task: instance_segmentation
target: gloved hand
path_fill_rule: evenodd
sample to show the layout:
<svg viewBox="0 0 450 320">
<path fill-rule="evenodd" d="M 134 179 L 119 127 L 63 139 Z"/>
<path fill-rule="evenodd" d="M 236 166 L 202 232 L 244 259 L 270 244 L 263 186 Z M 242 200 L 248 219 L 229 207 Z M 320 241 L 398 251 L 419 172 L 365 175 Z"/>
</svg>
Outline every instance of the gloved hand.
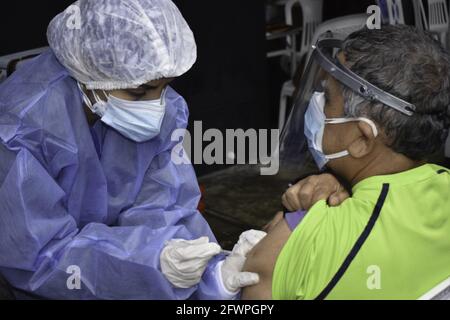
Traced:
<svg viewBox="0 0 450 320">
<path fill-rule="evenodd" d="M 230 295 L 237 294 L 241 288 L 257 284 L 259 281 L 259 277 L 257 273 L 242 272 L 248 253 L 267 235 L 264 231 L 251 230 L 243 233 L 240 237 L 238 242 L 234 247 L 232 252 L 226 259 L 221 266 L 221 273 L 223 285 Z"/>
<path fill-rule="evenodd" d="M 221 248 L 218 244 L 209 242 L 208 237 L 204 237 L 190 241 L 180 239 L 176 239 L 168 241 L 160 256 L 161 271 L 170 283 L 178 288 L 190 288 L 200 283 L 204 272 L 210 260 L 215 256 L 221 252 Z"/>
</svg>

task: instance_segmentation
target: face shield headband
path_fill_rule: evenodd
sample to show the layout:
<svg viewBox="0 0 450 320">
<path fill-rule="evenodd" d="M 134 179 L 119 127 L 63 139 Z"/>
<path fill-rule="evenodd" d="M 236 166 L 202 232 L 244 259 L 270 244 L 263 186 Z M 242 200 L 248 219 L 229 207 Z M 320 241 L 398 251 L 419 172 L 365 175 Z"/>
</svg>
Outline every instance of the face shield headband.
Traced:
<svg viewBox="0 0 450 320">
<path fill-rule="evenodd" d="M 320 41 L 313 48 L 312 58 L 327 72 L 334 78 L 344 85 L 360 95 L 365 99 L 369 101 L 377 101 L 398 111 L 408 116 L 412 116 L 417 108 L 414 105 L 403 100 L 381 89 L 370 83 L 353 72 L 341 63 L 337 58 L 333 58 L 325 53 L 329 49 L 341 49 L 343 41 L 336 39 L 325 39 Z"/>
</svg>

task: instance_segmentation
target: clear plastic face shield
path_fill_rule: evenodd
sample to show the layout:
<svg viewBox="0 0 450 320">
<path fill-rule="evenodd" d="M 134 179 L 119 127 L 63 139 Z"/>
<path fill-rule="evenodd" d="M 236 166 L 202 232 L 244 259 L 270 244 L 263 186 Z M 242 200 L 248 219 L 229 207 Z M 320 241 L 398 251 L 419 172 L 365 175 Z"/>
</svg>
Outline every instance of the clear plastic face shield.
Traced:
<svg viewBox="0 0 450 320">
<path fill-rule="evenodd" d="M 371 126 L 375 136 L 379 135 L 375 124 L 370 120 L 363 118 L 344 118 L 328 119 L 324 113 L 327 103 L 325 96 L 326 89 L 331 82 L 342 92 L 342 85 L 347 87 L 369 101 L 378 101 L 406 115 L 410 116 L 414 114 L 415 106 L 384 91 L 360 77 L 340 62 L 338 56 L 342 49 L 343 41 L 339 38 L 328 36 L 319 40 L 313 50 L 310 60 L 300 84 L 293 108 L 281 136 L 280 145 L 280 164 L 283 171 L 294 172 L 300 175 L 305 173 L 305 167 L 323 169 L 328 161 L 349 155 L 345 151 L 330 155 L 325 155 L 321 149 L 324 129 L 326 125 L 343 123 L 353 121 L 365 121 Z M 315 165 L 311 160 L 315 160 Z"/>
</svg>

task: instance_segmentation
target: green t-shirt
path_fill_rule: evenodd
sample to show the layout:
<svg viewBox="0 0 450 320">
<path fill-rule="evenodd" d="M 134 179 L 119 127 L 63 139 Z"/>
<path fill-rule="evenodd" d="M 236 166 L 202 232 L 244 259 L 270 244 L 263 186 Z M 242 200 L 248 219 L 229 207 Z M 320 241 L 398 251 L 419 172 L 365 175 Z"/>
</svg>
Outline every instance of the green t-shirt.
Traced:
<svg viewBox="0 0 450 320">
<path fill-rule="evenodd" d="M 338 207 L 329 207 L 324 200 L 316 204 L 292 234 L 279 256 L 274 271 L 272 293 L 274 299 L 315 299 L 320 296 L 327 299 L 416 299 L 450 276 L 450 173 L 445 168 L 428 164 L 412 170 L 392 175 L 371 177 L 357 184 L 353 189 L 353 196 Z M 330 291 L 325 293 L 325 287 Z"/>
</svg>

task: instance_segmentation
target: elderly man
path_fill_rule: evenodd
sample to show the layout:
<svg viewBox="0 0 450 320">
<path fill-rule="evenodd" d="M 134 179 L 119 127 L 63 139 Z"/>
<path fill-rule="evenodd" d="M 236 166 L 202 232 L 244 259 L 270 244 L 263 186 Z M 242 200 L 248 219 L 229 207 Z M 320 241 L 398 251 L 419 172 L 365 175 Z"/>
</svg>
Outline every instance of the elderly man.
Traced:
<svg viewBox="0 0 450 320">
<path fill-rule="evenodd" d="M 336 47 L 337 42 L 323 42 L 312 57 L 320 66 L 314 74 L 316 78 L 309 96 L 300 94 L 300 104 L 306 101 L 308 108 L 303 108 L 304 130 L 311 151 L 319 167 L 325 166 L 352 186 L 352 196 L 337 206 L 332 207 L 346 198 L 345 192 L 339 192 L 339 183 L 330 175 L 317 176 L 301 182 L 293 189 L 299 195 L 292 198 L 292 191 L 285 196 L 285 204 L 293 210 L 314 203 L 308 212 L 296 212 L 276 221 L 269 234 L 253 251 L 247 261 L 246 270 L 260 273 L 260 283 L 244 290 L 243 298 L 253 299 L 416 299 L 450 276 L 450 172 L 441 167 L 427 163 L 427 157 L 442 148 L 448 133 L 448 107 L 450 103 L 450 57 L 431 36 L 405 26 L 387 26 L 379 30 L 362 30 L 352 34 L 341 43 L 338 53 L 330 58 L 330 47 Z M 302 108 L 297 107 L 290 119 L 295 121 Z"/>
</svg>

